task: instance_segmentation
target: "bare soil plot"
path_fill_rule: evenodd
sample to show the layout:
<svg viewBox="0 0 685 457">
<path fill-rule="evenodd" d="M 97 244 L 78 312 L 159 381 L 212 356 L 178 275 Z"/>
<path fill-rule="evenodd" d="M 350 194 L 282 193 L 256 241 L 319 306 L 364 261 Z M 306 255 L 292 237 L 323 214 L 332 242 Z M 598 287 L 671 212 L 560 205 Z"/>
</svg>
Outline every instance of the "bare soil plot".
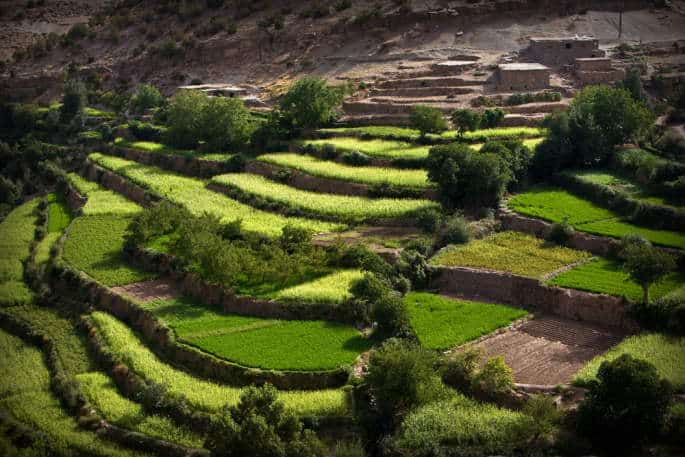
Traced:
<svg viewBox="0 0 685 457">
<path fill-rule="evenodd" d="M 145 303 L 158 300 L 167 300 L 181 297 L 182 293 L 171 278 L 162 278 L 149 281 L 140 282 L 112 288 L 112 291 L 120 295 L 128 296 Z"/>
<path fill-rule="evenodd" d="M 504 356 L 506 363 L 513 369 L 515 382 L 528 384 L 553 385 L 568 383 L 573 379 L 574 374 L 595 356 L 601 354 L 622 340 L 625 335 L 619 331 L 576 321 L 549 316 L 540 316 L 492 335 L 476 343 L 474 347 L 482 349 L 487 357 Z"/>
</svg>

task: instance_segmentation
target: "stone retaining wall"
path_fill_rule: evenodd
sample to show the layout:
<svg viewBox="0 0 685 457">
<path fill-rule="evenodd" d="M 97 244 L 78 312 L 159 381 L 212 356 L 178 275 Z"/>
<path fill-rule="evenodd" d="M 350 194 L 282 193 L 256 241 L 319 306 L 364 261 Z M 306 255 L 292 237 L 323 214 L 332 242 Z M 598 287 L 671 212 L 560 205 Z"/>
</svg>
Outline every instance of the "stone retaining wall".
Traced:
<svg viewBox="0 0 685 457">
<path fill-rule="evenodd" d="M 168 154 L 151 152 L 133 148 L 113 146 L 107 149 L 108 153 L 127 159 L 148 165 L 155 166 L 186 175 L 205 178 L 229 172 L 229 168 L 226 162 L 213 161 L 207 160 L 201 160 L 195 157 L 177 154 Z"/>
<path fill-rule="evenodd" d="M 431 287 L 437 289 L 442 293 L 455 294 L 466 297 L 518 306 L 534 308 L 534 310 L 572 319 L 591 322 L 625 329 L 634 330 L 637 326 L 627 313 L 627 302 L 622 298 L 601 294 L 590 293 L 577 290 L 546 286 L 535 279 L 504 272 L 492 271 L 461 267 L 432 267 Z"/>
<path fill-rule="evenodd" d="M 96 182 L 106 188 L 122 195 L 142 206 L 149 206 L 154 202 L 160 200 L 160 198 L 142 187 L 119 175 L 98 165 L 87 159 L 81 173 L 88 179 Z"/>
</svg>

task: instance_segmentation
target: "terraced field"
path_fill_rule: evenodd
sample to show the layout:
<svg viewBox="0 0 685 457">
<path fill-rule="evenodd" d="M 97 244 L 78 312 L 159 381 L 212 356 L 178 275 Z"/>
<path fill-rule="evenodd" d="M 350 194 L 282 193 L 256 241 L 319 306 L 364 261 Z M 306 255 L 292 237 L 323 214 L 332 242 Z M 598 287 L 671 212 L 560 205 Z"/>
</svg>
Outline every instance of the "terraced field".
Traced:
<svg viewBox="0 0 685 457">
<path fill-rule="evenodd" d="M 115 214 L 123 216 L 136 214 L 142 209 L 139 205 L 127 199 L 119 194 L 101 187 L 99 184 L 88 180 L 75 173 L 70 173 L 67 175 L 71 184 L 82 196 L 87 197 L 86 204 L 82 207 L 81 211 L 83 215 L 90 216 L 108 214 Z"/>
<path fill-rule="evenodd" d="M 429 200 L 421 199 L 397 199 L 383 198 L 375 199 L 360 197 L 318 193 L 296 189 L 270 180 L 258 175 L 241 173 L 220 175 L 213 178 L 211 182 L 226 187 L 237 190 L 241 193 L 285 205 L 289 208 L 302 210 L 306 212 L 347 222 L 360 222 L 381 219 L 408 218 L 422 210 L 439 208 L 438 204 Z"/>
<path fill-rule="evenodd" d="M 35 260 L 38 265 L 45 265 L 48 261 L 50 257 L 50 251 L 53 245 L 57 242 L 71 222 L 72 218 L 71 212 L 63 198 L 57 194 L 52 193 L 47 195 L 48 207 L 48 211 L 47 232 L 44 238 L 38 244 L 36 248 L 36 255 Z"/>
<path fill-rule="evenodd" d="M 429 182 L 426 170 L 404 170 L 384 167 L 352 166 L 314 158 L 309 156 L 290 153 L 277 153 L 275 154 L 266 154 L 256 157 L 259 161 L 297 170 L 311 175 L 366 184 L 376 184 L 389 183 L 397 186 L 426 189 L 434 186 Z"/>
<path fill-rule="evenodd" d="M 653 243 L 664 246 L 685 248 L 685 234 L 677 232 L 644 228 L 624 221 L 620 215 L 601 207 L 561 189 L 545 187 L 539 187 L 514 196 L 508 201 L 508 206 L 516 212 L 552 222 L 561 222 L 565 219 L 578 230 L 594 234 L 619 238 L 624 235 L 631 233 L 641 235 Z"/>
<path fill-rule="evenodd" d="M 30 245 L 34 237 L 34 227 L 36 220 L 35 212 L 39 202 L 36 198 L 14 209 L 0 224 L 0 305 L 10 305 L 31 302 L 33 295 L 23 282 L 24 268 L 23 264 L 29 256 Z"/>
<path fill-rule="evenodd" d="M 242 389 L 204 380 L 177 369 L 163 362 L 148 349 L 131 329 L 117 319 L 106 313 L 96 312 L 92 316 L 97 326 L 112 352 L 120 357 L 138 374 L 146 379 L 166 385 L 171 393 L 185 397 L 192 406 L 207 411 L 217 411 L 226 404 L 237 404 Z M 346 393 L 340 389 L 327 389 L 329 390 L 299 391 L 281 391 L 279 395 L 287 407 L 300 415 L 309 416 L 346 415 L 348 411 Z"/>
<path fill-rule="evenodd" d="M 89 157 L 93 162 L 103 167 L 129 179 L 133 182 L 162 196 L 170 201 L 186 208 L 192 213 L 199 216 L 206 212 L 213 214 L 227 223 L 241 218 L 243 228 L 247 230 L 265 234 L 269 236 L 276 236 L 280 235 L 282 228 L 289 224 L 318 232 L 334 231 L 344 228 L 341 225 L 310 219 L 292 217 L 288 218 L 279 215 L 256 209 L 231 199 L 220 193 L 206 189 L 207 181 L 200 179 L 188 177 L 166 171 L 156 167 L 143 165 L 139 163 L 98 153 L 92 153 Z"/>
<path fill-rule="evenodd" d="M 436 255 L 430 262 L 435 265 L 446 266 L 459 266 L 504 271 L 525 276 L 540 278 L 568 265 L 587 260 L 591 257 L 588 253 L 548 243 L 533 236 L 517 232 L 500 232 L 479 240 L 475 240 L 465 245 L 457 245 L 445 248 Z"/>
<path fill-rule="evenodd" d="M 322 303 L 343 304 L 351 298 L 350 288 L 353 282 L 363 277 L 363 272 L 358 270 L 342 270 L 321 277 L 317 279 L 274 292 L 267 296 L 282 302 L 307 303 L 313 303 L 317 304 Z"/>
<path fill-rule="evenodd" d="M 141 150 L 155 153 L 173 155 L 179 155 L 197 158 L 201 160 L 220 161 L 227 161 L 236 155 L 235 154 L 225 153 L 202 153 L 192 150 L 181 150 L 170 147 L 162 143 L 149 141 L 127 141 L 122 138 L 116 138 L 114 142 L 116 146 Z"/>
<path fill-rule="evenodd" d="M 420 132 L 414 129 L 394 126 L 364 126 L 360 127 L 349 127 L 321 129 L 322 133 L 341 135 L 352 134 L 366 135 L 371 137 L 393 139 L 400 139 L 408 141 L 414 141 L 420 139 Z M 463 139 L 473 141 L 486 141 L 493 139 L 530 138 L 545 136 L 546 132 L 544 129 L 532 127 L 501 127 L 503 128 L 483 129 L 464 133 Z M 457 139 L 459 136 L 457 131 L 448 131 L 438 135 L 431 134 L 427 135 L 429 139 Z"/>
</svg>

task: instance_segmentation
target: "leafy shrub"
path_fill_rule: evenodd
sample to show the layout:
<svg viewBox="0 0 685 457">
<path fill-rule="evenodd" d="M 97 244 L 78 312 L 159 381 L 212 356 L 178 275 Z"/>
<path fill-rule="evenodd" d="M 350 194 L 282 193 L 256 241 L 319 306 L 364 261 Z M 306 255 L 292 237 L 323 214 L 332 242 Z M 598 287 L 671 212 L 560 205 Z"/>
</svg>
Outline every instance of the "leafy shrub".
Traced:
<svg viewBox="0 0 685 457">
<path fill-rule="evenodd" d="M 359 300 L 369 303 L 373 303 L 390 294 L 391 290 L 389 286 L 375 275 L 371 273 L 366 273 L 364 277 L 354 282 L 350 288 L 350 292 Z"/>
<path fill-rule="evenodd" d="M 431 209 L 426 209 L 419 212 L 416 217 L 416 223 L 419 228 L 428 233 L 435 233 L 439 229 L 443 222 L 443 216 L 442 212 L 437 209 L 429 208 Z"/>
<path fill-rule="evenodd" d="M 409 316 L 405 302 L 399 297 L 394 294 L 386 294 L 374 303 L 371 309 L 371 317 L 376 324 L 376 332 L 382 338 L 394 337 L 405 338 L 413 337 L 413 331 L 411 327 Z"/>
<path fill-rule="evenodd" d="M 486 109 L 483 113 L 481 117 L 480 128 L 494 128 L 500 126 L 504 119 L 505 115 L 504 111 L 498 107 L 493 109 Z"/>
<path fill-rule="evenodd" d="M 133 111 L 137 113 L 141 113 L 149 109 L 161 106 L 165 100 L 161 93 L 154 85 L 148 84 L 141 84 L 134 95 L 130 98 L 130 106 Z"/>
<path fill-rule="evenodd" d="M 350 8 L 352 5 L 352 1 L 350 0 L 337 0 L 334 5 L 334 9 L 338 12 L 343 11 Z"/>
<path fill-rule="evenodd" d="M 549 233 L 547 236 L 547 240 L 561 246 L 566 245 L 574 234 L 575 230 L 572 225 L 568 221 L 568 217 L 561 222 L 553 224 Z"/>
<path fill-rule="evenodd" d="M 455 214 L 447 219 L 440 229 L 437 238 L 437 246 L 445 246 L 451 244 L 464 244 L 469 242 L 471 237 L 467 221 L 461 214 Z"/>
<path fill-rule="evenodd" d="M 406 250 L 405 248 L 402 252 L 398 261 L 397 266 L 398 270 L 401 275 L 409 280 L 414 289 L 424 289 L 428 284 L 430 270 L 429 272 L 428 263 L 425 255 L 415 250 Z"/>
<path fill-rule="evenodd" d="M 458 109 L 453 112 L 451 116 L 452 123 L 457 130 L 459 136 L 463 136 L 464 132 L 477 130 L 481 123 L 482 118 L 478 112 L 468 109 Z"/>
<path fill-rule="evenodd" d="M 511 173 L 504 159 L 492 153 L 479 153 L 461 143 L 437 146 L 430 149 L 427 165 L 429 179 L 437 184 L 441 201 L 449 208 L 464 206 L 475 207 L 493 207 L 497 206 L 507 186 L 511 180 Z"/>
<path fill-rule="evenodd" d="M 470 394 L 473 384 L 473 380 L 477 372 L 482 356 L 482 352 L 472 348 L 467 350 L 453 354 L 443 363 L 442 370 L 442 378 L 445 383 L 465 394 Z"/>
<path fill-rule="evenodd" d="M 371 163 L 371 158 L 367 155 L 359 151 L 350 151 L 348 152 L 344 152 L 341 156 L 341 160 L 346 163 L 350 165 L 358 166 L 362 166 L 367 165 Z"/>
<path fill-rule="evenodd" d="M 503 160 L 510 172 L 511 179 L 508 185 L 509 190 L 513 190 L 521 187 L 526 183 L 529 171 L 534 155 L 530 148 L 526 147 L 521 140 L 514 140 L 510 141 L 487 141 L 478 152 L 483 153 L 492 153 L 497 155 Z"/>
<path fill-rule="evenodd" d="M 502 355 L 489 359 L 481 370 L 474 376 L 473 381 L 475 387 L 478 391 L 486 393 L 490 395 L 495 395 L 505 393 L 509 391 L 513 388 L 513 373 L 511 368 L 506 364 Z"/>
<path fill-rule="evenodd" d="M 280 109 L 283 115 L 295 129 L 314 129 L 330 123 L 336 117 L 336 110 L 342 101 L 343 93 L 340 89 L 329 86 L 324 79 L 313 77 L 306 77 L 297 81 L 289 90 L 283 98 L 280 104 Z"/>
<path fill-rule="evenodd" d="M 420 105 L 415 105 L 412 110 L 410 118 L 410 123 L 413 128 L 419 130 L 421 137 L 425 137 L 426 134 L 431 133 L 440 133 L 447 130 L 447 124 L 440 110 L 428 106 Z"/>
<path fill-rule="evenodd" d="M 159 142 L 164 134 L 165 130 L 164 128 L 153 124 L 134 120 L 128 123 L 128 129 L 135 138 L 141 141 L 146 141 Z"/>
<path fill-rule="evenodd" d="M 612 451 L 623 450 L 657 436 L 662 427 L 671 400 L 672 388 L 668 382 L 659 378 L 656 368 L 648 362 L 634 358 L 626 353 L 610 362 L 602 362 L 597 375 L 598 381 L 591 383 L 585 400 L 580 406 L 578 412 L 578 432 L 586 436 L 598 447 Z"/>
<path fill-rule="evenodd" d="M 173 59 L 181 57 L 184 53 L 183 47 L 179 46 L 175 40 L 168 38 L 150 48 L 152 52 L 159 55 L 164 58 L 169 59 Z"/>
<path fill-rule="evenodd" d="M 685 287 L 681 287 L 651 303 L 636 303 L 631 306 L 630 311 L 633 316 L 643 327 L 654 330 L 673 333 L 679 335 L 685 335 Z"/>
<path fill-rule="evenodd" d="M 628 273 L 630 279 L 641 286 L 643 290 L 643 303 L 649 304 L 649 289 L 651 285 L 660 280 L 668 273 L 675 268 L 675 259 L 671 254 L 659 249 L 646 245 L 633 244 L 624 249 L 621 255 L 625 260 L 624 267 Z"/>
<path fill-rule="evenodd" d="M 87 91 L 84 83 L 78 79 L 72 77 L 67 79 L 64 84 L 64 92 L 62 101 L 62 105 L 60 109 L 60 121 L 63 123 L 69 123 L 76 117 L 82 115 L 86 104 Z"/>
<path fill-rule="evenodd" d="M 506 99 L 505 103 L 510 106 L 538 102 L 555 102 L 560 101 L 562 97 L 560 92 L 554 91 L 542 91 L 544 92 L 530 93 L 517 93 L 513 94 Z"/>
</svg>

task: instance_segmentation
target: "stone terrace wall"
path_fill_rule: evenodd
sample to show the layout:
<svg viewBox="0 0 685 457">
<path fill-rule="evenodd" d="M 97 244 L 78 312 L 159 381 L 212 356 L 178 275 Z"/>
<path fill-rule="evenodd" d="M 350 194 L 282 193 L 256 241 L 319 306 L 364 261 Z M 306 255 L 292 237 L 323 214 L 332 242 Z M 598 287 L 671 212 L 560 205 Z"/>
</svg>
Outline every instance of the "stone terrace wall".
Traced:
<svg viewBox="0 0 685 457">
<path fill-rule="evenodd" d="M 627 303 L 624 299 L 612 296 L 543 285 L 538 280 L 509 273 L 474 269 L 463 267 L 432 267 L 431 287 L 443 293 L 450 293 L 465 297 L 525 307 L 563 317 L 633 330 L 638 327 L 627 314 Z"/>
<path fill-rule="evenodd" d="M 149 206 L 152 202 L 160 200 L 160 198 L 142 187 L 117 174 L 98 165 L 87 159 L 81 173 L 88 179 L 96 182 L 106 188 L 118 193 L 143 206 Z"/>
<path fill-rule="evenodd" d="M 113 146 L 106 149 L 108 153 L 119 156 L 123 158 L 148 165 L 155 166 L 186 175 L 201 177 L 206 178 L 220 174 L 226 173 L 230 171 L 227 163 L 217 161 L 201 160 L 197 158 L 178 154 L 168 154 L 151 152 L 132 148 Z"/>
</svg>

